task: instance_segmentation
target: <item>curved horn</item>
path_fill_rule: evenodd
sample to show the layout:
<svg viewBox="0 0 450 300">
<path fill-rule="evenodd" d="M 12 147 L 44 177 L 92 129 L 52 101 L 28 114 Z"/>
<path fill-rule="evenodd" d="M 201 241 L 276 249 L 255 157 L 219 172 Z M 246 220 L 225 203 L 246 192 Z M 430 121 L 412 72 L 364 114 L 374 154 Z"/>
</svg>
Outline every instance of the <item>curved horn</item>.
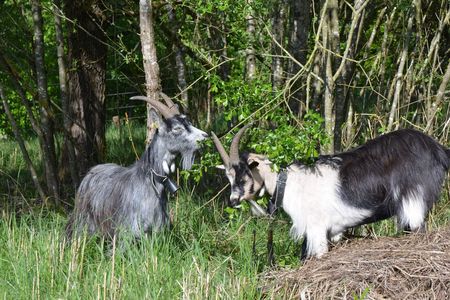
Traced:
<svg viewBox="0 0 450 300">
<path fill-rule="evenodd" d="M 241 137 L 247 128 L 251 126 L 251 124 L 248 124 L 246 125 L 238 131 L 238 132 L 234 137 L 231 144 L 230 149 L 230 163 L 235 163 L 239 162 L 239 142 Z"/>
<path fill-rule="evenodd" d="M 218 138 L 214 132 L 211 132 L 211 135 L 214 143 L 221 157 L 225 167 L 228 168 L 230 164 L 230 159 L 226 151 Z"/>
<path fill-rule="evenodd" d="M 176 113 L 170 109 L 165 105 L 162 103 L 158 101 L 152 100 L 147 97 L 143 96 L 134 96 L 129 99 L 134 100 L 141 100 L 145 101 L 153 106 L 162 114 L 165 119 L 168 119 L 176 115 Z"/>
<path fill-rule="evenodd" d="M 160 96 L 163 98 L 167 105 L 169 109 L 175 113 L 176 114 L 180 114 L 180 112 L 177 105 L 172 101 L 170 97 L 168 97 L 165 93 L 161 92 L 160 91 Z"/>
</svg>

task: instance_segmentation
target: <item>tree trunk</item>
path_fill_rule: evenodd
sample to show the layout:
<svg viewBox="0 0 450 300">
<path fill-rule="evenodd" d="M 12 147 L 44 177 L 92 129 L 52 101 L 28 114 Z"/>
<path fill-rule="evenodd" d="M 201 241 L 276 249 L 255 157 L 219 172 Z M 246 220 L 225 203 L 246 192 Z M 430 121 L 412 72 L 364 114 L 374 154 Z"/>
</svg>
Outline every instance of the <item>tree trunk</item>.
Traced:
<svg viewBox="0 0 450 300">
<path fill-rule="evenodd" d="M 228 58 L 228 44 L 227 35 L 228 29 L 225 21 L 226 19 L 226 15 L 225 17 L 223 13 L 221 13 L 222 17 L 221 19 L 220 30 L 218 37 L 220 37 L 220 41 L 221 51 L 220 59 L 219 74 L 222 80 L 227 81 L 229 80 L 230 72 L 230 64 L 227 60 Z"/>
<path fill-rule="evenodd" d="M 377 112 L 383 112 L 385 108 L 384 103 L 384 96 L 386 96 L 389 89 L 389 83 L 383 84 L 385 83 L 386 69 L 388 55 L 389 41 L 389 37 L 392 33 L 391 31 L 396 30 L 393 28 L 391 28 L 395 18 L 398 17 L 395 8 L 394 8 L 389 16 L 386 21 L 384 26 L 384 30 L 381 48 L 378 55 L 380 56 L 381 63 L 379 69 L 378 75 L 380 84 L 377 93 L 377 101 L 376 108 Z"/>
<path fill-rule="evenodd" d="M 274 41 L 272 43 L 272 86 L 273 90 L 277 90 L 281 88 L 284 82 L 283 76 L 284 66 L 284 59 L 280 56 L 282 56 L 283 52 L 280 46 L 283 47 L 284 43 L 285 28 L 286 16 L 286 0 L 280 0 L 279 5 L 275 5 L 274 8 L 272 23 L 272 37 Z"/>
<path fill-rule="evenodd" d="M 44 55 L 43 24 L 40 0 L 32 0 L 31 3 L 34 28 L 34 51 L 36 74 L 39 104 L 41 126 L 44 138 L 43 153 L 43 161 L 45 169 L 47 187 L 56 205 L 59 205 L 60 199 L 58 178 L 57 177 L 57 163 L 55 149 L 53 122 L 53 116 L 51 110 L 47 89 L 47 80 L 45 72 Z"/>
<path fill-rule="evenodd" d="M 251 12 L 246 16 L 247 27 L 246 25 L 246 30 L 248 41 L 248 45 L 246 51 L 246 60 L 245 77 L 247 81 L 251 81 L 255 78 L 256 74 L 256 59 L 254 46 L 255 32 L 256 28 L 255 27 L 255 20 L 253 15 L 253 11 L 251 8 Z M 253 2 L 252 0 L 248 0 L 248 5 L 251 6 Z"/>
<path fill-rule="evenodd" d="M 291 17 L 289 51 L 296 61 L 300 62 L 303 65 L 305 65 L 308 51 L 308 40 L 311 21 L 311 0 L 290 0 Z M 301 104 L 306 97 L 306 92 L 304 87 L 301 87 L 301 83 L 297 80 L 293 87 L 294 92 L 290 96 L 289 105 L 294 113 L 298 115 L 301 113 Z M 300 66 L 292 61 L 289 70 L 290 76 L 295 76 L 300 70 Z"/>
<path fill-rule="evenodd" d="M 105 118 L 106 108 L 105 104 L 106 64 L 107 45 L 105 42 L 106 18 L 103 13 L 105 10 L 101 1 L 79 1 L 65 0 L 65 7 L 66 16 L 72 21 L 68 23 L 68 51 L 69 71 L 68 75 L 69 89 L 70 117 L 73 121 L 70 132 L 75 145 L 75 154 L 80 177 L 84 176 L 90 167 L 103 161 L 106 149 L 105 138 Z"/>
<path fill-rule="evenodd" d="M 333 77 L 333 71 L 331 53 L 330 51 L 323 51 L 323 65 L 325 77 L 324 80 L 325 89 L 323 99 L 324 97 L 324 111 L 325 131 L 329 139 L 329 143 L 323 146 L 321 150 L 322 154 L 330 154 L 334 152 L 334 117 L 333 113 L 334 99 L 334 91 L 335 83 Z M 331 32 L 330 27 L 331 26 L 329 14 L 327 13 L 324 20 L 322 20 L 323 24 L 322 31 L 322 37 L 323 45 L 325 49 L 330 49 L 330 40 L 329 36 Z"/>
<path fill-rule="evenodd" d="M 364 10 L 369 1 L 366 0 L 355 0 L 353 9 L 352 20 L 347 38 L 345 51 L 341 59 L 336 59 L 336 64 L 339 64 L 333 76 L 336 83 L 335 98 L 335 113 L 334 136 L 334 151 L 341 151 L 342 145 L 342 127 L 347 116 L 348 102 L 348 87 L 352 79 L 355 67 L 354 58 L 357 52 L 360 39 L 361 30 L 364 19 Z M 339 51 L 339 40 L 335 41 L 334 51 Z M 337 23 L 337 11 L 335 11 L 334 18 L 335 27 L 339 27 Z M 338 31 L 340 28 L 337 28 L 332 31 Z"/>
<path fill-rule="evenodd" d="M 425 130 L 430 134 L 432 133 L 432 127 L 433 121 L 441 103 L 443 102 L 445 91 L 447 90 L 448 84 L 450 80 L 450 60 L 447 65 L 447 67 L 436 95 L 435 97 L 435 101 L 432 103 L 430 111 L 428 111 L 427 122 Z"/>
<path fill-rule="evenodd" d="M 409 40 L 411 33 L 413 21 L 413 17 L 411 15 L 408 19 L 408 24 L 405 32 L 404 33 L 405 38 L 404 39 L 402 51 L 399 60 L 399 64 L 398 68 L 397 73 L 393 82 L 393 86 L 394 96 L 392 100 L 391 107 L 389 115 L 387 128 L 387 132 L 391 131 L 394 123 L 395 117 L 399 104 L 401 91 L 402 89 L 404 69 L 406 62 L 408 54 Z M 387 98 L 390 99 L 390 97 Z"/>
<path fill-rule="evenodd" d="M 172 48 L 175 54 L 175 64 L 177 76 L 178 89 L 180 90 L 181 100 L 185 107 L 185 109 L 189 110 L 188 93 L 187 88 L 186 73 L 185 56 L 180 39 L 178 35 L 179 25 L 177 21 L 175 12 L 172 5 L 168 2 L 167 6 L 168 16 L 169 21 L 171 25 L 170 28 L 172 32 L 173 37 L 178 41 L 173 43 Z"/>
<path fill-rule="evenodd" d="M 146 91 L 147 97 L 158 102 L 159 98 L 160 86 L 159 67 L 157 59 L 153 24 L 152 0 L 139 0 L 140 18 L 140 35 L 146 83 Z M 147 133 L 146 144 L 149 145 L 154 135 L 155 131 L 153 124 L 156 121 L 151 118 L 150 110 L 153 108 L 150 104 L 147 104 Z"/>
<path fill-rule="evenodd" d="M 334 58 L 339 56 L 339 43 L 340 43 L 338 19 L 338 4 L 337 0 L 330 0 L 326 2 L 325 11 L 322 22 L 322 44 L 324 48 L 322 66 L 324 77 L 324 83 L 325 87 L 323 99 L 324 105 L 325 132 L 329 138 L 329 143 L 323 146 L 321 150 L 323 154 L 330 154 L 334 152 L 335 128 L 335 89 L 337 80 L 334 65 L 338 59 Z"/>
<path fill-rule="evenodd" d="M 16 140 L 19 146 L 26 164 L 31 174 L 32 180 L 37 191 L 42 201 L 46 201 L 47 197 L 39 181 L 37 173 L 34 168 L 33 164 L 30 158 L 23 139 L 20 133 L 19 127 L 16 122 L 10 110 L 6 97 L 4 93 L 3 87 L 0 82 L 0 98 L 2 101 L 5 112 L 10 123 Z"/>
<path fill-rule="evenodd" d="M 65 158 L 67 157 L 68 159 L 61 159 L 61 163 L 60 168 L 63 170 L 69 169 L 74 190 L 76 190 L 79 182 L 78 171 L 78 167 L 75 161 L 75 152 L 70 133 L 72 122 L 70 117 L 68 87 L 67 70 L 64 49 L 64 40 L 61 16 L 62 13 L 60 0 L 54 0 L 53 11 L 55 23 L 55 35 L 57 46 L 57 58 L 59 75 L 60 93 L 63 114 L 64 134 L 64 148 L 68 150 L 63 152 L 60 157 Z M 64 181 L 64 176 L 60 176 L 60 180 Z M 62 174 L 66 174 L 65 170 Z M 68 160 L 68 164 L 65 162 Z"/>
</svg>

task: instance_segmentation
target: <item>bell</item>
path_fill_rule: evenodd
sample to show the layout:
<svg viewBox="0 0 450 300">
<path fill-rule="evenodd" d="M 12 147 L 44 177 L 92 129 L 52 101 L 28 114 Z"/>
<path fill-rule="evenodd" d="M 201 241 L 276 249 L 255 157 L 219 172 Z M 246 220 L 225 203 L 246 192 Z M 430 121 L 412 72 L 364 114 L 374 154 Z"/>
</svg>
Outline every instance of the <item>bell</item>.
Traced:
<svg viewBox="0 0 450 300">
<path fill-rule="evenodd" d="M 167 178 L 163 183 L 165 189 L 172 195 L 176 193 L 179 188 L 175 182 L 168 177 Z"/>
</svg>

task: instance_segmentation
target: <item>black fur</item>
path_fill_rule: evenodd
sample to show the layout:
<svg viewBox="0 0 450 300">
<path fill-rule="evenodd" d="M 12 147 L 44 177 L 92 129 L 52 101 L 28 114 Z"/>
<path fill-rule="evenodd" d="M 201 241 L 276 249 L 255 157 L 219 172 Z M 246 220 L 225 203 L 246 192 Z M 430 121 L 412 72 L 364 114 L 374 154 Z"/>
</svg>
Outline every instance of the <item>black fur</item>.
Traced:
<svg viewBox="0 0 450 300">
<path fill-rule="evenodd" d="M 341 184 L 339 189 L 343 201 L 352 206 L 359 208 L 369 209 L 373 211 L 373 215 L 361 223 L 363 224 L 389 218 L 397 213 L 402 199 L 411 193 L 416 192 L 419 186 L 423 191 L 423 200 L 427 212 L 438 199 L 443 182 L 450 165 L 450 159 L 449 150 L 444 147 L 427 135 L 411 129 L 403 129 L 380 136 L 353 150 L 331 156 L 328 160 L 338 165 Z"/>
<path fill-rule="evenodd" d="M 245 184 L 250 180 L 248 179 L 253 177 L 252 176 L 251 171 L 247 163 L 248 155 L 249 154 L 245 153 L 240 156 L 240 160 L 238 164 L 234 164 L 231 166 L 234 170 L 235 174 L 235 184 L 232 188 L 241 196 L 243 196 L 245 192 Z M 254 185 L 252 180 L 249 192 L 254 194 Z M 239 204 L 237 201 L 236 205 Z"/>
</svg>

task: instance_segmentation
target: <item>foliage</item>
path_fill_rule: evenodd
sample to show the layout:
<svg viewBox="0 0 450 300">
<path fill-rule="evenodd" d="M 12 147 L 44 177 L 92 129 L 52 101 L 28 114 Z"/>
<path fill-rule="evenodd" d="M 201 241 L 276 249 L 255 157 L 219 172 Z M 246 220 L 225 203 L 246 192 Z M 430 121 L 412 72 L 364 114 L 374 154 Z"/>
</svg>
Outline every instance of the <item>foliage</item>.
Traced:
<svg viewBox="0 0 450 300">
<path fill-rule="evenodd" d="M 310 111 L 304 117 L 301 124 L 295 126 L 291 125 L 288 118 L 279 118 L 278 126 L 274 129 L 269 129 L 261 130 L 256 136 L 250 146 L 258 153 L 263 153 L 268 155 L 271 161 L 273 161 L 277 170 L 280 166 L 285 166 L 295 161 L 300 161 L 304 163 L 311 163 L 318 157 L 319 153 L 320 145 L 328 143 L 328 138 L 325 134 L 323 127 L 323 119 L 318 113 Z"/>
</svg>

